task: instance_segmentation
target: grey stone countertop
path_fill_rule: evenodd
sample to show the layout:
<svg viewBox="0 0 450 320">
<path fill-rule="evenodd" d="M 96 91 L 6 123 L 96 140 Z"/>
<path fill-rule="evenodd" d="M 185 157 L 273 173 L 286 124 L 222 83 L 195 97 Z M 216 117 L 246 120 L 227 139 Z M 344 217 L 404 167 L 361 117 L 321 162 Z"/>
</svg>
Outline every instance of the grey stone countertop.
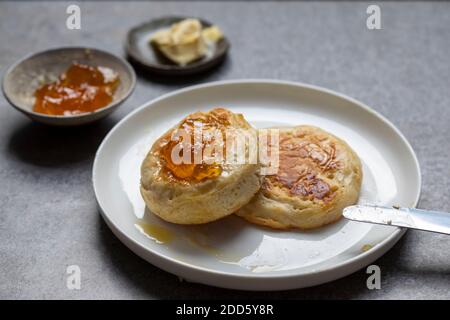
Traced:
<svg viewBox="0 0 450 320">
<path fill-rule="evenodd" d="M 450 3 L 436 2 L 417 2 L 405 3 L 381 2 L 382 30 L 366 29 L 366 9 L 369 3 L 303 2 L 117 2 L 99 2 L 81 3 L 82 21 L 81 30 L 69 30 L 65 27 L 67 2 L 10 2 L 0 1 L 0 71 L 2 76 L 7 67 L 23 56 L 35 51 L 62 45 L 86 45 L 98 47 L 122 55 L 125 35 L 128 29 L 146 20 L 171 14 L 203 17 L 220 25 L 231 41 L 232 47 L 226 62 L 213 72 L 193 77 L 171 80 L 139 75 L 135 92 L 112 116 L 94 125 L 73 129 L 56 129 L 33 123 L 15 110 L 0 95 L 0 299 L 121 299 L 194 298 L 375 299 L 450 299 L 450 237 L 426 232 L 410 231 L 386 254 L 376 262 L 381 268 L 381 290 L 368 290 L 366 284 L 367 274 L 362 270 L 337 281 L 311 288 L 273 293 L 235 291 L 182 282 L 177 277 L 155 267 L 136 256 L 115 237 L 103 221 L 97 209 L 91 182 L 91 169 L 96 149 L 108 131 L 124 116 L 142 104 L 167 92 L 193 84 L 226 79 L 261 78 L 292 80 L 323 86 L 346 94 L 366 103 L 392 121 L 410 141 L 419 158 L 423 176 L 423 190 L 419 207 L 450 212 Z M 75 264 L 81 266 L 82 290 L 68 290 L 66 286 L 66 266 Z"/>
</svg>

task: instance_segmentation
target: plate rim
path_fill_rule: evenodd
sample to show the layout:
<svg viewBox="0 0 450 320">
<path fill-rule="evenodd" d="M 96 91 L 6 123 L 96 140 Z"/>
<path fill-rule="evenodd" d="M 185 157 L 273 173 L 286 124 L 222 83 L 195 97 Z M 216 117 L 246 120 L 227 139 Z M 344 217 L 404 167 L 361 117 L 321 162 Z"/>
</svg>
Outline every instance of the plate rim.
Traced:
<svg viewBox="0 0 450 320">
<path fill-rule="evenodd" d="M 418 178 L 417 193 L 412 207 L 416 207 L 419 202 L 422 191 L 422 175 L 419 161 L 413 148 L 401 131 L 389 120 L 381 114 L 360 101 L 339 92 L 319 86 L 295 81 L 267 79 L 250 79 L 226 80 L 216 81 L 189 86 L 166 93 L 141 105 L 123 118 L 108 132 L 97 149 L 92 169 L 92 183 L 97 204 L 101 214 L 108 226 L 119 240 L 135 253 L 148 262 L 166 271 L 180 276 L 177 270 L 184 269 L 191 273 L 190 279 L 196 278 L 195 282 L 212 285 L 208 281 L 196 280 L 200 278 L 192 276 L 193 271 L 199 275 L 206 273 L 211 276 L 225 277 L 235 279 L 275 280 L 298 279 L 312 274 L 319 275 L 329 272 L 340 272 L 338 277 L 316 281 L 311 285 L 304 286 L 294 283 L 290 285 L 272 289 L 262 286 L 264 288 L 250 288 L 243 283 L 239 289 L 254 290 L 275 290 L 292 289 L 313 286 L 339 279 L 360 269 L 364 266 L 376 260 L 394 246 L 397 241 L 402 237 L 406 230 L 398 227 L 387 237 L 370 250 L 330 267 L 307 273 L 296 273 L 295 269 L 282 274 L 271 274 L 265 273 L 244 275 L 190 264 L 151 250 L 128 236 L 126 232 L 108 217 L 99 200 L 96 184 L 96 174 L 99 155 L 114 132 L 135 114 L 163 100 L 187 92 L 212 87 L 237 84 L 260 84 L 285 85 L 322 92 L 349 101 L 373 115 L 388 125 L 400 138 L 407 148 L 414 162 Z M 225 282 L 223 285 L 213 285 L 228 288 L 237 289 L 234 285 L 228 286 Z M 151 262 L 146 253 L 161 260 Z M 172 266 L 160 267 L 163 262 L 172 263 Z"/>
</svg>

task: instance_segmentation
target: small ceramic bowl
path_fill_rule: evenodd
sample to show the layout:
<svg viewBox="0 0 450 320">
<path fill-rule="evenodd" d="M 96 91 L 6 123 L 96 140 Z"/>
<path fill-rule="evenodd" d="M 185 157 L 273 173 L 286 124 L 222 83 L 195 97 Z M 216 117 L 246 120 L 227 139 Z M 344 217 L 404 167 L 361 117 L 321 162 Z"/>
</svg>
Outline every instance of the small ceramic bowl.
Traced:
<svg viewBox="0 0 450 320">
<path fill-rule="evenodd" d="M 230 46 L 229 42 L 225 36 L 220 40 L 209 47 L 206 56 L 196 61 L 190 63 L 184 66 L 180 66 L 170 61 L 151 46 L 150 39 L 155 32 L 165 28 L 169 28 L 173 24 L 185 19 L 189 17 L 175 17 L 170 16 L 157 19 L 144 23 L 130 30 L 127 36 L 125 49 L 131 62 L 144 69 L 156 74 L 169 76 L 186 75 L 191 75 L 205 71 L 219 65 L 225 58 Z M 198 19 L 201 23 L 203 27 L 208 27 L 212 25 L 209 21 Z"/>
<path fill-rule="evenodd" d="M 35 121 L 57 126 L 72 126 L 86 124 L 100 119 L 111 113 L 122 103 L 127 99 L 134 89 L 136 81 L 136 76 L 133 69 L 126 60 L 112 54 L 99 49 L 80 47 L 60 47 L 32 54 L 22 59 L 8 69 L 3 79 L 2 89 L 5 96 L 11 105 Z M 92 112 L 75 115 L 50 115 L 34 112 L 33 107 L 35 99 L 34 96 L 35 91 L 45 83 L 54 81 L 74 62 L 95 66 L 102 66 L 110 68 L 114 70 L 119 74 L 120 80 L 120 84 L 113 97 L 113 101 L 108 105 Z"/>
</svg>

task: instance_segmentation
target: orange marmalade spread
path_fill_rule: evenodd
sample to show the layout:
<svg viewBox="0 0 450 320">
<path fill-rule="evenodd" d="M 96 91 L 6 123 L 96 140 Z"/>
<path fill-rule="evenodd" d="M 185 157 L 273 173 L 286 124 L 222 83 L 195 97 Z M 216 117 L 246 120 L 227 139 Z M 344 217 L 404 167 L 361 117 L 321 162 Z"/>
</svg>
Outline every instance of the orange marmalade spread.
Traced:
<svg viewBox="0 0 450 320">
<path fill-rule="evenodd" d="M 95 67 L 74 63 L 61 75 L 57 81 L 47 84 L 36 90 L 35 95 L 36 100 L 34 106 L 34 111 L 37 112 L 50 115 L 72 115 L 95 111 L 95 110 L 106 106 L 113 100 L 113 96 L 120 82 L 118 75 L 115 71 L 109 68 L 99 66 Z"/>
<path fill-rule="evenodd" d="M 164 161 L 164 168 L 168 170 L 166 172 L 170 178 L 180 179 L 188 182 L 195 181 L 201 181 L 208 178 L 214 178 L 218 176 L 222 173 L 222 167 L 220 163 L 206 164 L 203 158 L 201 163 L 194 163 L 194 153 L 201 150 L 202 154 L 206 148 L 211 146 L 215 141 L 214 136 L 209 136 L 204 133 L 212 129 L 219 129 L 222 133 L 226 126 L 230 124 L 227 117 L 228 113 L 225 109 L 217 108 L 208 113 L 197 112 L 188 116 L 181 124 L 178 129 L 183 129 L 190 138 L 189 144 L 191 155 L 191 163 L 185 163 L 175 164 L 172 160 L 172 149 L 182 141 L 175 141 L 171 140 L 161 148 L 160 153 Z M 202 139 L 201 146 L 195 148 L 194 139 L 194 127 L 200 123 L 202 126 Z"/>
</svg>

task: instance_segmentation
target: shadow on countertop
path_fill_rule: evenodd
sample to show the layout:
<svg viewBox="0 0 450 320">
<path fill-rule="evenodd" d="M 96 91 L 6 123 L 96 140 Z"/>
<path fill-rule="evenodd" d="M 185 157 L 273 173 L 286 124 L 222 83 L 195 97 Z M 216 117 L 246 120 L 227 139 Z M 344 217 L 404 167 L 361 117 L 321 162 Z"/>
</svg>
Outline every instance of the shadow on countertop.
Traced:
<svg viewBox="0 0 450 320">
<path fill-rule="evenodd" d="M 256 292 L 225 289 L 199 284 L 182 281 L 176 276 L 166 272 L 154 266 L 137 256 L 117 239 L 99 215 L 100 243 L 98 244 L 106 263 L 113 265 L 118 278 L 123 282 L 141 292 L 139 297 L 150 299 L 264 299 L 357 299 L 362 297 L 367 298 L 372 292 L 375 299 L 377 290 L 369 291 L 366 286 L 367 275 L 363 269 L 346 277 L 329 283 L 310 288 L 273 292 Z M 402 240 L 400 240 L 392 254 L 397 255 L 401 252 Z M 388 272 L 389 263 L 383 262 L 382 271 Z"/>
<path fill-rule="evenodd" d="M 209 81 L 219 80 L 218 76 L 222 77 L 225 72 L 230 69 L 231 64 L 230 57 L 228 57 L 219 64 L 213 68 L 195 74 L 189 75 L 168 75 L 156 74 L 144 66 L 127 57 L 128 61 L 132 64 L 135 71 L 138 77 L 143 80 L 151 83 L 155 83 L 165 85 L 172 85 L 176 86 L 185 85 L 193 85 Z"/>
<path fill-rule="evenodd" d="M 53 127 L 33 122 L 29 122 L 14 129 L 9 139 L 8 146 L 8 152 L 17 159 L 24 162 L 38 166 L 47 167 L 56 167 L 68 165 L 94 158 L 97 149 L 103 139 L 115 123 L 111 118 L 106 118 L 94 123 L 75 127 Z"/>
</svg>

